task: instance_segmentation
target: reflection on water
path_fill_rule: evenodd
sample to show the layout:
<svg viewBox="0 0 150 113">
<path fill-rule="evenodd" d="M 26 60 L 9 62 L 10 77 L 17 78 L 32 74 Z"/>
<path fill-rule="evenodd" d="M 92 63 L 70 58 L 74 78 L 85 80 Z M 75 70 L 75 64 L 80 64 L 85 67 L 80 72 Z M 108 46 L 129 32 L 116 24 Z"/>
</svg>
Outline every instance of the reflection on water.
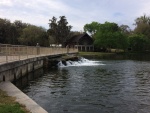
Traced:
<svg viewBox="0 0 150 113">
<path fill-rule="evenodd" d="M 57 69 L 49 69 L 46 71 L 40 70 L 31 75 L 28 75 L 28 80 L 30 77 L 34 79 L 35 74 L 42 77 L 31 80 L 23 90 L 23 91 L 44 108 L 50 113 L 92 113 L 90 112 L 97 113 L 149 113 L 150 109 L 150 62 L 143 61 L 123 60 L 101 60 L 98 62 L 106 65 L 88 66 L 77 66 L 65 67 Z"/>
</svg>

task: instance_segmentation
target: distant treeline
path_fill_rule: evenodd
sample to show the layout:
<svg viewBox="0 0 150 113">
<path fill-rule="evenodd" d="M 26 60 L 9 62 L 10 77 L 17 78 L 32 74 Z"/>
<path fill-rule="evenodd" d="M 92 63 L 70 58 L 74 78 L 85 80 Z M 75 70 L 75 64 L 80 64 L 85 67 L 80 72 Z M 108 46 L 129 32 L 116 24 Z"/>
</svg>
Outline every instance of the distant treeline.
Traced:
<svg viewBox="0 0 150 113">
<path fill-rule="evenodd" d="M 118 26 L 118 24 L 116 23 L 108 22 L 102 23 L 104 24 L 97 22 L 93 22 L 84 26 L 84 31 L 88 32 L 92 36 L 94 40 L 94 44 L 99 50 L 102 49 L 106 49 L 110 48 L 119 49 L 129 50 L 136 51 L 150 51 L 150 17 L 144 15 L 136 19 L 135 20 L 135 24 L 134 22 L 135 28 L 136 29 L 132 30 L 130 29 L 128 25 L 124 25 Z"/>
<path fill-rule="evenodd" d="M 101 23 L 97 22 L 93 22 L 89 24 L 85 24 L 84 27 L 84 32 L 86 32 L 91 35 L 94 41 L 94 46 L 99 50 L 103 50 L 111 48 L 128 50 L 130 49 L 134 51 L 150 51 L 150 17 L 149 17 L 144 14 L 144 15 L 140 17 L 135 19 L 135 29 L 131 30 L 128 25 L 124 25 L 118 26 L 118 24 L 116 23 L 109 22 Z M 21 22 L 23 21 L 17 20 L 12 23 L 8 19 L 4 19 L 0 18 L 0 43 L 6 44 L 25 45 L 34 46 L 38 43 L 42 46 L 48 46 L 52 44 L 62 44 L 63 48 L 65 46 L 65 42 L 73 36 L 76 35 L 80 34 L 80 32 L 73 32 L 71 31 L 72 27 L 67 21 L 66 17 L 64 16 L 60 16 L 58 20 L 56 17 L 51 17 L 53 18 L 49 20 L 49 29 L 47 30 L 44 28 L 33 25 L 26 23 Z"/>
<path fill-rule="evenodd" d="M 8 19 L 4 19 L 0 18 L 0 43 L 6 44 L 25 45 L 35 45 L 40 42 L 40 45 L 47 46 L 49 45 L 48 41 L 48 37 L 47 30 L 41 27 L 40 27 L 26 23 L 21 22 L 23 21 L 17 20 L 12 23 Z"/>
<path fill-rule="evenodd" d="M 0 18 L 0 43 L 5 44 L 9 44 L 22 45 L 35 46 L 38 42 L 40 45 L 41 46 L 48 46 L 51 44 L 61 44 L 63 45 L 65 41 L 71 37 L 71 36 L 75 34 L 79 34 L 79 32 L 71 32 L 71 30 L 72 26 L 68 25 L 68 24 L 67 20 L 65 16 L 60 16 L 60 19 L 58 20 L 54 16 L 53 18 L 49 20 L 49 28 L 47 31 L 45 28 L 29 24 L 30 23 L 24 23 L 20 20 L 16 20 L 13 22 L 7 19 L 4 19 Z"/>
</svg>

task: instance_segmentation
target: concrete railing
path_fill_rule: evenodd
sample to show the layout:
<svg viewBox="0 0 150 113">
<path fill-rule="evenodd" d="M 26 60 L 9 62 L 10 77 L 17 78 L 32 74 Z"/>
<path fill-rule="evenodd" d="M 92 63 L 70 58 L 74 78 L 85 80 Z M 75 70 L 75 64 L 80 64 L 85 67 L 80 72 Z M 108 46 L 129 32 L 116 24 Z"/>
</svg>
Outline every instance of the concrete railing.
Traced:
<svg viewBox="0 0 150 113">
<path fill-rule="evenodd" d="M 32 46 L 18 45 L 4 44 L 0 44 L 0 63 L 3 63 L 12 61 L 21 60 L 29 58 L 37 57 L 39 56 L 54 55 L 60 54 L 73 53 L 78 52 L 78 49 L 72 48 L 68 48 L 52 47 L 48 47 Z"/>
</svg>

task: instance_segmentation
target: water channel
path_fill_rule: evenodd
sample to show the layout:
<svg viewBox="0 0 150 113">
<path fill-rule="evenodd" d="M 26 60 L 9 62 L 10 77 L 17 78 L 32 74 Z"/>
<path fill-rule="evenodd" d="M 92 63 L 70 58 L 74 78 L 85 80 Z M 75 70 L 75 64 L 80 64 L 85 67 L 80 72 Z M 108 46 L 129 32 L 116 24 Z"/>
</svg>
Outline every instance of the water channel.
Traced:
<svg viewBox="0 0 150 113">
<path fill-rule="evenodd" d="M 46 110 L 50 113 L 149 113 L 150 111 L 150 61 L 144 60 L 133 60 L 129 59 L 123 60 L 103 60 L 93 58 L 95 59 L 84 59 L 80 62 L 68 62 L 68 66 L 60 65 L 60 67 L 56 69 L 50 69 L 45 70 L 41 69 L 29 74 L 28 76 L 21 80 L 16 83 L 16 85 L 22 84 L 22 90 L 25 93 L 34 100 Z M 23 84 L 28 83 L 24 86 Z"/>
</svg>

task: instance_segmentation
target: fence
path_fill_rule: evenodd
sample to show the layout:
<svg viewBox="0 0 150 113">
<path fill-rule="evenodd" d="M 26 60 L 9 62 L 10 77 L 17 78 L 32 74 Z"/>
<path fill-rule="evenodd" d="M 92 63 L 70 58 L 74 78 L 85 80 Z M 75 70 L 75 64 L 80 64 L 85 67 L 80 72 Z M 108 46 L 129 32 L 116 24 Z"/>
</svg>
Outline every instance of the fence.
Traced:
<svg viewBox="0 0 150 113">
<path fill-rule="evenodd" d="M 12 61 L 21 60 L 25 59 L 30 58 L 41 56 L 52 55 L 60 54 L 73 53 L 78 52 L 78 50 L 74 48 L 62 48 L 50 47 L 52 48 L 48 47 L 32 46 L 18 45 L 4 44 L 0 44 L 0 63 L 3 63 Z"/>
</svg>

